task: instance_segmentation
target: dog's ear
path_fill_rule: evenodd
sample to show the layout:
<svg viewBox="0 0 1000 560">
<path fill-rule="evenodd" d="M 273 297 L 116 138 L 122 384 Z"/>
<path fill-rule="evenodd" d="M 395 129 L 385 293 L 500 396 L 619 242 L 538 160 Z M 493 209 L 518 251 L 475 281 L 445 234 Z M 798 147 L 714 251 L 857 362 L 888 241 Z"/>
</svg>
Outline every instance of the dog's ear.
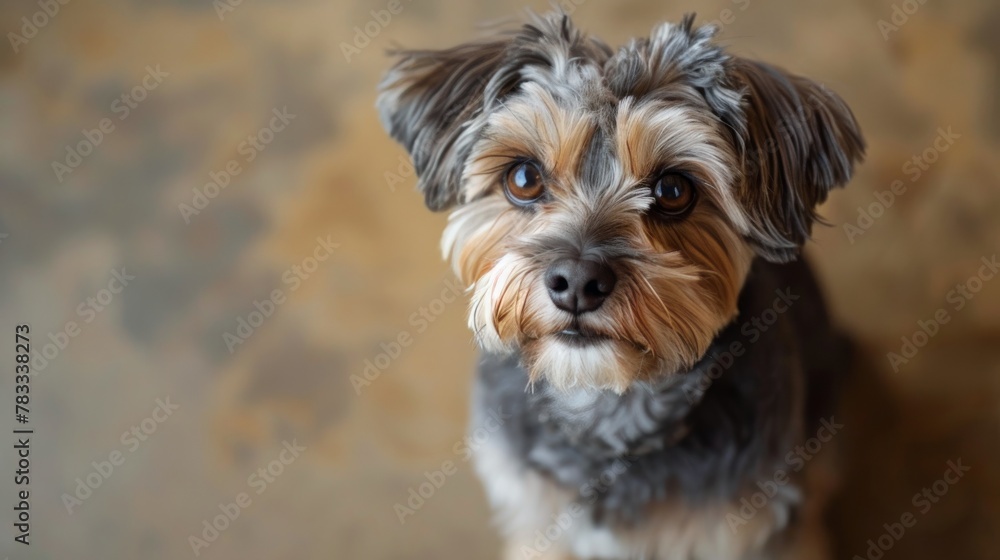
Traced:
<svg viewBox="0 0 1000 560">
<path fill-rule="evenodd" d="M 525 81 L 542 79 L 558 83 L 565 68 L 584 60 L 596 61 L 599 65 L 610 56 L 610 49 L 595 39 L 587 37 L 574 27 L 567 14 L 558 11 L 542 16 L 529 13 L 529 21 L 516 31 L 501 32 L 497 38 L 436 51 L 419 50 L 396 52 L 399 59 L 380 84 L 377 104 L 384 127 L 411 154 L 418 178 L 418 189 L 424 194 L 427 205 L 433 210 L 444 210 L 461 201 L 461 180 L 466 159 L 485 127 L 489 114 Z"/>
<path fill-rule="evenodd" d="M 854 164 L 863 158 L 865 146 L 859 127 L 851 111 L 841 98 L 818 83 L 759 62 L 733 57 L 728 74 L 733 86 L 743 90 L 742 118 L 729 122 L 737 132 L 745 181 L 740 194 L 754 224 L 751 238 L 761 255 L 770 260 L 784 262 L 795 258 L 801 245 L 809 238 L 813 222 L 817 220 L 816 206 L 824 201 L 832 188 L 845 184 L 852 176 Z"/>
<path fill-rule="evenodd" d="M 401 143 L 411 155 L 418 179 L 417 189 L 424 194 L 427 206 L 436 211 L 447 209 L 458 201 L 464 162 L 484 123 L 483 115 L 486 105 L 513 89 L 517 73 L 500 72 L 510 39 L 465 44 L 450 49 L 435 51 L 403 51 L 394 53 L 400 58 L 380 84 L 377 105 L 383 125 L 394 139 Z"/>
</svg>

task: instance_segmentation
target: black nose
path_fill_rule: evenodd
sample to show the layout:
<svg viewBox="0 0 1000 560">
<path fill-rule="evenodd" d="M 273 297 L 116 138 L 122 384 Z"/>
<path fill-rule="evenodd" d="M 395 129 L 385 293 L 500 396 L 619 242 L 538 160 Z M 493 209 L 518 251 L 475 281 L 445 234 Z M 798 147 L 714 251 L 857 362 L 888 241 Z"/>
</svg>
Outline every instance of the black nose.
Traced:
<svg viewBox="0 0 1000 560">
<path fill-rule="evenodd" d="M 546 273 L 545 281 L 552 302 L 560 309 L 575 314 L 597 310 L 612 292 L 616 282 L 616 277 L 613 271 L 608 265 L 592 260 L 569 258 L 562 258 L 552 263 Z"/>
</svg>

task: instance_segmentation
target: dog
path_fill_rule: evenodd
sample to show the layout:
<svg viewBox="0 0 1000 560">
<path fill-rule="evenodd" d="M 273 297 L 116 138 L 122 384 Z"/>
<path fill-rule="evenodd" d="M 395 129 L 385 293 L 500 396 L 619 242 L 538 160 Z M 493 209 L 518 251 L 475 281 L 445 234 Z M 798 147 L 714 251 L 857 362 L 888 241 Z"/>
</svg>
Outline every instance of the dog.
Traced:
<svg viewBox="0 0 1000 560">
<path fill-rule="evenodd" d="M 475 465 L 506 541 L 505 558 L 695 559 L 824 558 L 828 549 L 821 516 L 836 481 L 824 452 L 802 442 L 831 440 L 838 427 L 830 412 L 849 365 L 850 343 L 832 327 L 815 279 L 799 256 L 828 192 L 847 183 L 866 149 L 857 121 L 843 100 L 820 84 L 767 64 L 732 55 L 714 42 L 715 27 L 694 25 L 694 15 L 664 25 L 616 50 L 579 30 L 563 12 L 529 16 L 521 27 L 444 50 L 402 50 L 380 84 L 377 105 L 383 126 L 410 154 L 427 207 L 451 212 L 442 237 L 442 251 L 471 296 L 468 324 L 482 353 L 473 396 L 471 428 L 493 427 L 487 442 L 475 448 Z"/>
</svg>

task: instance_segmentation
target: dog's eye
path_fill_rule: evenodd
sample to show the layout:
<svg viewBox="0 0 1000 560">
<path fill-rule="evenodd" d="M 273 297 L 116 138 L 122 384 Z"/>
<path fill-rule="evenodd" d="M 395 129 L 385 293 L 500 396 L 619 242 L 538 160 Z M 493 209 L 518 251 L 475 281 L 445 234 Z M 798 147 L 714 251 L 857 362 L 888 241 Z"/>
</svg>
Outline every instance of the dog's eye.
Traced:
<svg viewBox="0 0 1000 560">
<path fill-rule="evenodd" d="M 667 172 L 659 177 L 653 185 L 652 192 L 655 202 L 655 208 L 659 213 L 672 217 L 682 216 L 693 207 L 696 197 L 695 185 L 691 179 L 684 174 L 676 172 Z"/>
<path fill-rule="evenodd" d="M 505 174 L 503 183 L 506 195 L 512 203 L 522 206 L 530 204 L 538 200 L 544 194 L 544 185 L 538 165 L 530 161 L 523 161 L 512 166 Z"/>
</svg>

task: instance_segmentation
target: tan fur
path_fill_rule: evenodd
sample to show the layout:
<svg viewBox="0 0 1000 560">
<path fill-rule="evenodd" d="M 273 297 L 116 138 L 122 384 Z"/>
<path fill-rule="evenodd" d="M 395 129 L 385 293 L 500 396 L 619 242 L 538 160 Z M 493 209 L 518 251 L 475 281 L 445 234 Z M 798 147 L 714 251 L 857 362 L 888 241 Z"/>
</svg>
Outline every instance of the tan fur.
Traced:
<svg viewBox="0 0 1000 560">
<path fill-rule="evenodd" d="M 528 83 L 523 87 L 532 97 L 531 102 L 516 100 L 510 102 L 504 110 L 493 114 L 488 122 L 491 132 L 490 141 L 483 144 L 482 149 L 467 166 L 466 174 L 471 177 L 483 175 L 491 179 L 496 179 L 496 172 L 506 170 L 512 160 L 529 155 L 536 157 L 553 180 L 547 183 L 547 188 L 559 190 L 568 195 L 572 193 L 572 187 L 564 183 L 564 179 L 571 177 L 580 164 L 580 159 L 595 127 L 592 117 L 586 113 L 574 112 L 563 107 L 546 91 L 535 84 Z M 467 199 L 472 199 L 482 194 L 492 186 L 494 181 L 472 181 L 466 192 Z"/>
<path fill-rule="evenodd" d="M 382 85 L 378 106 L 387 129 L 413 155 L 419 189 L 432 210 L 453 209 L 440 246 L 472 296 L 468 320 L 480 347 L 491 353 L 518 351 L 532 383 L 543 378 L 558 391 L 601 389 L 625 393 L 635 382 L 688 369 L 705 354 L 713 338 L 736 314 L 738 295 L 756 255 L 778 263 L 794 258 L 810 233 L 818 206 L 832 188 L 846 183 L 865 146 L 851 112 L 839 97 L 811 81 L 767 65 L 730 56 L 712 42 L 713 26 L 693 27 L 693 16 L 655 28 L 648 38 L 635 39 L 617 51 L 577 30 L 563 13 L 533 18 L 512 35 L 438 51 L 404 51 Z M 594 526 L 589 515 L 577 514 L 552 542 L 529 553 L 540 532 L 578 506 L 571 493 L 513 459 L 514 454 L 499 443 L 478 453 L 477 466 L 510 543 L 507 557 L 558 558 L 637 558 L 691 560 L 813 558 L 823 543 L 820 518 L 823 495 L 807 476 L 808 505 L 796 527 L 786 527 L 801 499 L 801 478 L 781 489 L 760 512 L 734 531 L 726 519 L 740 504 L 733 502 L 687 504 L 669 499 L 652 505 L 637 527 Z M 672 215 L 657 210 L 652 191 L 665 172 L 695 186 L 692 206 Z M 544 186 L 530 185 L 532 202 L 505 196 L 505 178 L 514 166 L 531 165 Z M 600 272 L 578 277 L 572 292 L 560 266 L 568 261 Z M 789 440 L 798 440 L 802 426 L 797 422 L 787 430 Z"/>
<path fill-rule="evenodd" d="M 614 145 L 617 155 L 605 185 L 583 185 L 580 175 L 581 160 L 599 117 L 528 84 L 529 96 L 516 98 L 491 117 L 488 132 L 476 145 L 465 168 L 465 203 L 452 214 L 441 245 L 458 275 L 473 292 L 469 323 L 482 347 L 496 351 L 520 348 L 534 380 L 543 375 L 557 387 L 589 386 L 624 391 L 631 383 L 655 373 L 675 372 L 699 359 L 719 329 L 734 316 L 738 292 L 754 254 L 742 236 L 746 220 L 733 197 L 735 157 L 722 138 L 720 124 L 700 116 L 699 111 L 656 103 L 635 104 L 630 98 L 617 104 Z M 554 308 L 541 281 L 550 257 L 536 248 L 540 240 L 558 239 L 568 245 L 579 244 L 582 237 L 592 244 L 616 243 L 628 246 L 629 257 L 615 259 L 618 287 L 600 311 L 579 317 L 584 327 L 612 340 L 585 353 L 565 351 L 551 335 L 569 327 L 572 317 Z M 682 169 L 699 180 L 699 203 L 690 216 L 677 221 L 661 221 L 648 215 L 652 199 L 646 180 L 663 168 Z M 504 198 L 502 180 L 510 165 L 524 157 L 534 158 L 543 168 L 549 199 L 530 210 L 516 208 Z"/>
<path fill-rule="evenodd" d="M 632 177 L 640 178 L 656 172 L 668 160 L 672 168 L 682 169 L 701 180 L 701 195 L 707 195 L 718 208 L 722 210 L 738 233 L 747 233 L 749 222 L 733 191 L 740 178 L 737 157 L 725 138 L 720 124 L 699 111 L 683 106 L 660 101 L 649 101 L 637 104 L 629 97 L 619 104 L 617 115 L 617 151 L 621 155 L 626 174 Z"/>
</svg>

